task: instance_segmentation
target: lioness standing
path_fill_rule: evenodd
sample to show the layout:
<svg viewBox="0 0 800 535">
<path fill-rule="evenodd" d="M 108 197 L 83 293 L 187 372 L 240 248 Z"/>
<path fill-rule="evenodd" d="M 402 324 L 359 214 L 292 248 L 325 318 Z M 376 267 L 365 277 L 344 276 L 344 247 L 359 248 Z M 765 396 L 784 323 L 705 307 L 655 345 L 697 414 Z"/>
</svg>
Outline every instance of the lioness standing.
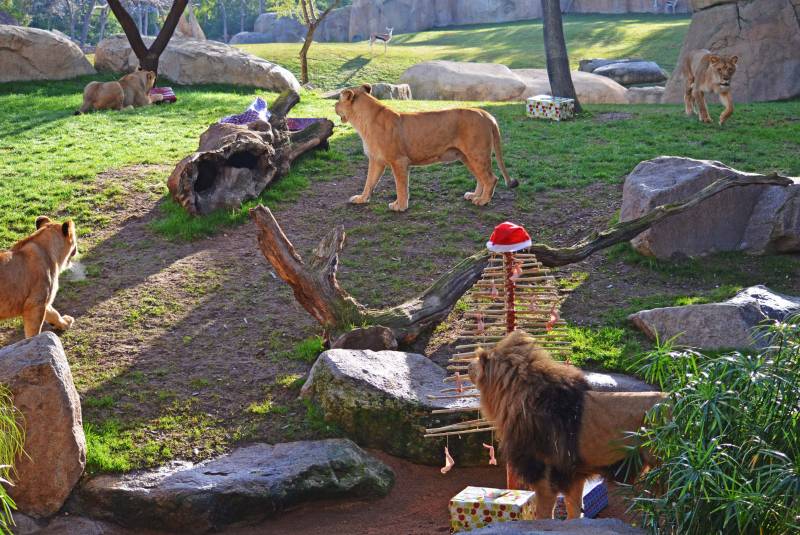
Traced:
<svg viewBox="0 0 800 535">
<path fill-rule="evenodd" d="M 135 107 L 146 106 L 163 99 L 163 95 L 150 95 L 149 92 L 153 87 L 156 77 L 156 72 L 139 69 L 134 72 L 124 76 L 119 81 L 105 82 L 91 81 L 84 89 L 82 106 L 74 115 L 78 115 L 91 110 L 101 110 L 108 109 L 121 110 L 128 107 Z"/>
<path fill-rule="evenodd" d="M 0 320 L 23 315 L 25 336 L 30 337 L 40 334 L 44 320 L 59 329 L 68 329 L 73 323 L 73 318 L 67 315 L 62 316 L 52 307 L 58 288 L 58 277 L 60 272 L 68 267 L 71 259 L 77 254 L 77 239 L 74 222 L 70 221 L 62 223 L 52 222 L 47 216 L 41 216 L 36 219 L 36 232 L 18 242 L 8 251 L 0 251 Z"/>
<path fill-rule="evenodd" d="M 503 161 L 499 128 L 494 118 L 484 110 L 472 108 L 410 113 L 395 112 L 371 96 L 371 85 L 365 84 L 361 87 L 344 90 L 335 106 L 336 112 L 344 123 L 349 121 L 361 137 L 365 153 L 369 160 L 368 174 L 363 193 L 350 198 L 349 202 L 357 204 L 367 203 L 386 166 L 390 166 L 395 178 L 397 200 L 389 204 L 390 210 L 403 212 L 407 209 L 409 196 L 408 179 L 408 166 L 424 165 L 461 160 L 478 180 L 474 191 L 465 193 L 464 198 L 478 205 L 486 205 L 491 199 L 498 180 L 492 169 L 492 150 L 508 187 L 517 187 L 518 181 L 510 179 Z"/>
<path fill-rule="evenodd" d="M 685 56 L 682 66 L 682 72 L 686 78 L 685 93 L 685 111 L 688 117 L 694 113 L 694 108 L 696 104 L 700 121 L 707 123 L 711 121 L 705 101 L 705 92 L 714 92 L 718 94 L 721 102 L 725 107 L 719 119 L 719 124 L 722 125 L 730 116 L 733 112 L 733 98 L 731 94 L 730 81 L 736 70 L 738 56 L 722 56 L 712 53 L 708 50 L 703 49 L 691 52 Z"/>
</svg>

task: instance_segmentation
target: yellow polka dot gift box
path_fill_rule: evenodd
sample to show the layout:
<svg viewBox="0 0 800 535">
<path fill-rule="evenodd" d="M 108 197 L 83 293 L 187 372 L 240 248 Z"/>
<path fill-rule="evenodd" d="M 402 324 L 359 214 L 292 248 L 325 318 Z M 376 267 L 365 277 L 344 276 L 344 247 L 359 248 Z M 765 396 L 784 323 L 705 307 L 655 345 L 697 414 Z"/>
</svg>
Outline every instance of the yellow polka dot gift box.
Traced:
<svg viewBox="0 0 800 535">
<path fill-rule="evenodd" d="M 468 486 L 449 501 L 449 507 L 451 522 L 451 533 L 473 530 L 493 523 L 518 520 L 528 520 L 533 519 L 534 492 L 521 490 L 508 490 Z"/>
<path fill-rule="evenodd" d="M 527 99 L 526 106 L 527 116 L 534 118 L 548 119 L 556 121 L 567 120 L 574 117 L 574 99 L 559 97 L 555 97 L 548 95 L 537 95 Z"/>
</svg>

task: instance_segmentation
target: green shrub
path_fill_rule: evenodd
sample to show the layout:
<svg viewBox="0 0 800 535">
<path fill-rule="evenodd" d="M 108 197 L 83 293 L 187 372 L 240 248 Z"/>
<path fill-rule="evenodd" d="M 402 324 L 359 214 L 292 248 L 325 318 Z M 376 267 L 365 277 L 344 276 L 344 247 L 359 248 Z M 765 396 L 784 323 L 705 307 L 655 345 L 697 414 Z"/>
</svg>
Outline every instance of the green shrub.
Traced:
<svg viewBox="0 0 800 535">
<path fill-rule="evenodd" d="M 648 416 L 647 427 L 638 433 L 643 445 L 654 453 L 661 463 L 642 478 L 634 507 L 643 514 L 643 525 L 654 533 L 690 535 L 725 534 L 784 534 L 800 532 L 800 362 L 800 323 L 795 320 L 766 327 L 764 335 L 772 337 L 770 347 L 754 354 L 734 353 L 705 355 L 692 351 L 671 351 L 667 344 L 658 348 L 640 362 L 639 369 L 644 378 L 668 391 L 670 402 L 654 409 Z"/>
<path fill-rule="evenodd" d="M 12 534 L 11 528 L 14 524 L 11 513 L 17 507 L 3 485 L 13 485 L 13 464 L 17 456 L 21 454 L 24 443 L 24 432 L 22 424 L 22 416 L 13 404 L 10 392 L 5 386 L 0 385 L 0 534 Z"/>
</svg>

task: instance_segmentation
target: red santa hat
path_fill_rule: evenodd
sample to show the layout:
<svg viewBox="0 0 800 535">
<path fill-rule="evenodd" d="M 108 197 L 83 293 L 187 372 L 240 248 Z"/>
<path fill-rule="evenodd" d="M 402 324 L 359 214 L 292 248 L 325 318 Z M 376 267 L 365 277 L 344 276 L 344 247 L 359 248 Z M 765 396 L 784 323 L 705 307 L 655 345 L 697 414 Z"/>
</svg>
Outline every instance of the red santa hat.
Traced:
<svg viewBox="0 0 800 535">
<path fill-rule="evenodd" d="M 500 253 L 513 252 L 530 247 L 532 244 L 530 237 L 526 230 L 522 227 L 513 223 L 506 221 L 496 226 L 489 240 L 486 245 L 490 251 Z"/>
</svg>

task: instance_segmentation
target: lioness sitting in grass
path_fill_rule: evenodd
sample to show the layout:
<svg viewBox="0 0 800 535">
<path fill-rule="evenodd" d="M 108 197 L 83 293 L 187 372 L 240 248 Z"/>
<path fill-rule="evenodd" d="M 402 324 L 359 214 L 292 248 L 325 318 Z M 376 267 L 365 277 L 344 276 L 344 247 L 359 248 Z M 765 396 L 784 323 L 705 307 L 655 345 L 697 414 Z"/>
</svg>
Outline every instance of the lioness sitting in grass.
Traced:
<svg viewBox="0 0 800 535">
<path fill-rule="evenodd" d="M 105 82 L 92 81 L 85 87 L 83 96 L 84 100 L 82 106 L 74 115 L 81 114 L 91 110 L 102 110 L 107 109 L 120 110 L 131 107 L 146 106 L 163 99 L 163 94 L 150 95 L 149 92 L 153 87 L 156 77 L 156 72 L 139 69 L 134 72 L 124 76 L 119 81 Z"/>
<path fill-rule="evenodd" d="M 344 124 L 349 121 L 361 137 L 365 153 L 369 160 L 368 174 L 363 193 L 350 198 L 349 203 L 367 203 L 386 166 L 390 166 L 395 177 L 397 200 L 389 204 L 390 210 L 403 212 L 409 207 L 408 167 L 461 160 L 478 180 L 474 191 L 465 193 L 464 198 L 478 205 L 485 205 L 491 200 L 498 179 L 492 172 L 492 150 L 508 187 L 516 187 L 519 182 L 509 177 L 503 161 L 499 128 L 494 118 L 484 110 L 471 108 L 409 113 L 394 112 L 371 95 L 371 86 L 365 83 L 363 86 L 344 90 L 334 108 Z"/>
</svg>

